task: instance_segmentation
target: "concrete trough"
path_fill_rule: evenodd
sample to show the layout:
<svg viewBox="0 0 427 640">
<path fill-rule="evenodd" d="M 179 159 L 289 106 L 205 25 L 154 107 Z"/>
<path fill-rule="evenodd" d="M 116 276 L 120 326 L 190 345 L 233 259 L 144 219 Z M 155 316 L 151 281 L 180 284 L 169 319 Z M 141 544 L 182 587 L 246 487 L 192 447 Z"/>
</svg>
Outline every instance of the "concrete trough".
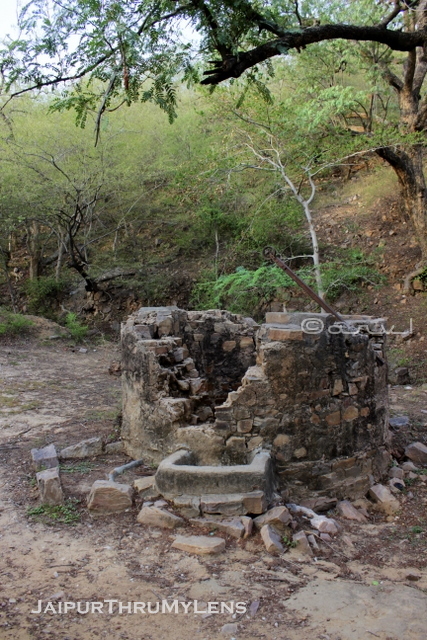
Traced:
<svg viewBox="0 0 427 640">
<path fill-rule="evenodd" d="M 274 492 L 274 474 L 272 460 L 269 453 L 265 451 L 258 451 L 248 460 L 248 464 L 208 466 L 199 466 L 193 452 L 186 450 L 179 450 L 166 458 L 160 464 L 155 475 L 156 485 L 162 495 L 169 499 L 179 495 L 188 495 L 245 494 L 255 491 L 262 491 L 268 500 Z"/>
</svg>

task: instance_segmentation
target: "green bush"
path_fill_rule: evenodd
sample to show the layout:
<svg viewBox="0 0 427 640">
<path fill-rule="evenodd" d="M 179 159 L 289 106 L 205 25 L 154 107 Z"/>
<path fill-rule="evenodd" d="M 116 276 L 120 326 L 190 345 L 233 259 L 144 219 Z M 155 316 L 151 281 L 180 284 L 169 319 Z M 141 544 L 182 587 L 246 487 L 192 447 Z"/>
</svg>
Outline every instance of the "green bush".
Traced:
<svg viewBox="0 0 427 640">
<path fill-rule="evenodd" d="M 34 280 L 28 280 L 25 284 L 24 290 L 28 296 L 28 308 L 31 313 L 44 315 L 49 317 L 52 313 L 52 305 L 63 291 L 66 285 L 64 281 L 57 281 L 54 277 L 48 276 L 44 276 Z"/>
<path fill-rule="evenodd" d="M 239 266 L 234 273 L 220 276 L 217 280 L 200 282 L 193 288 L 191 301 L 195 308 L 201 309 L 218 308 L 227 309 L 234 313 L 238 313 L 254 315 L 274 299 L 285 301 L 289 296 L 287 290 L 295 285 L 291 278 L 277 267 L 273 266 L 264 266 L 254 271 L 248 270 Z"/>
<path fill-rule="evenodd" d="M 81 341 L 87 334 L 89 327 L 83 324 L 79 321 L 76 313 L 69 312 L 65 319 L 65 325 L 70 332 L 71 336 L 77 341 Z"/>
<path fill-rule="evenodd" d="M 344 291 L 355 291 L 359 288 L 361 283 L 369 283 L 373 285 L 379 285 L 385 281 L 385 276 L 379 273 L 375 268 L 375 256 L 366 257 L 359 249 L 354 249 L 344 253 L 342 260 L 334 260 L 323 264 L 321 268 L 324 288 L 328 299 L 332 301 L 339 297 Z"/>
<path fill-rule="evenodd" d="M 33 326 L 33 322 L 21 314 L 13 313 L 6 311 L 0 311 L 0 335 L 12 335 L 21 334 L 27 332 Z"/>
</svg>

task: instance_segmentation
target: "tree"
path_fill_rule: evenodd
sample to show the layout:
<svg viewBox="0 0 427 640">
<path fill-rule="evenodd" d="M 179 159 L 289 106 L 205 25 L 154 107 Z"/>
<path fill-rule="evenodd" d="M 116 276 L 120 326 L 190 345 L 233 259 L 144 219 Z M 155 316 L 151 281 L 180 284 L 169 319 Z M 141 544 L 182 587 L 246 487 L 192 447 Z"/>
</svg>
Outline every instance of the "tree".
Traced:
<svg viewBox="0 0 427 640">
<path fill-rule="evenodd" d="M 427 192 L 422 160 L 427 118 L 427 97 L 423 90 L 427 68 L 427 0 L 305 0 L 300 3 L 296 0 L 185 0 L 180 4 L 173 0 L 126 0 L 122 2 L 73 0 L 51 6 L 46 0 L 31 0 L 21 14 L 21 38 L 8 43 L 2 54 L 1 69 L 5 87 L 14 97 L 28 90 L 69 83 L 56 103 L 57 108 L 76 108 L 78 122 L 84 125 L 89 111 L 96 112 L 96 130 L 98 136 L 101 117 L 121 105 L 139 101 L 153 101 L 166 111 L 171 122 L 176 115 L 177 100 L 174 84 L 178 80 L 198 79 L 199 68 L 208 65 L 202 84 L 213 86 L 245 75 L 247 80 L 266 90 L 260 79 L 260 65 L 280 56 L 288 55 L 324 43 L 342 41 L 352 44 L 373 43 L 362 50 L 368 69 L 381 75 L 397 94 L 399 114 L 398 131 L 383 132 L 380 140 L 370 140 L 370 147 L 392 166 L 398 177 L 407 212 L 413 223 L 420 245 L 423 262 L 427 262 Z M 200 34 L 198 41 L 182 26 L 189 25 Z"/>
</svg>

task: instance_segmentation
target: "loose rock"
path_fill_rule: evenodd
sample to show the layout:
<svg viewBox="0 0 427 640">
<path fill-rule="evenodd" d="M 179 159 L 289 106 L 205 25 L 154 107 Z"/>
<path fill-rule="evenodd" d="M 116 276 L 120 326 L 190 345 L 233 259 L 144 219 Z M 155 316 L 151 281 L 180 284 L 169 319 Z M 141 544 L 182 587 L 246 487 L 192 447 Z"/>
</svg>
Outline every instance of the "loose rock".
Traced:
<svg viewBox="0 0 427 640">
<path fill-rule="evenodd" d="M 313 555 L 313 553 L 309 543 L 309 541 L 304 531 L 299 531 L 293 535 L 292 540 L 297 543 L 297 549 L 303 553 L 309 555 Z"/>
<path fill-rule="evenodd" d="M 177 536 L 171 546 L 174 548 L 178 549 L 199 555 L 217 554 L 225 550 L 225 542 L 222 538 L 207 536 Z"/>
<path fill-rule="evenodd" d="M 184 520 L 181 518 L 163 509 L 152 506 L 148 507 L 144 506 L 139 513 L 137 517 L 137 521 L 142 524 L 155 527 L 172 529 L 184 525 Z"/>
<path fill-rule="evenodd" d="M 320 532 L 332 534 L 332 535 L 337 534 L 339 530 L 339 526 L 335 520 L 325 517 L 327 516 L 318 515 L 311 519 L 310 523 L 312 527 Z"/>
<path fill-rule="evenodd" d="M 367 518 L 360 512 L 347 500 L 343 500 L 337 504 L 336 508 L 338 513 L 343 517 L 350 520 L 354 520 L 363 523 L 367 523 Z"/>
<path fill-rule="evenodd" d="M 388 515 L 391 515 L 395 513 L 400 509 L 400 505 L 397 499 L 394 497 L 389 489 L 383 485 L 377 484 L 370 488 L 368 494 L 381 510 Z"/>
<path fill-rule="evenodd" d="M 103 452 L 103 443 L 101 438 L 95 437 L 96 438 L 91 438 L 65 448 L 60 451 L 59 456 L 62 459 L 77 459 L 101 455 Z"/>
<path fill-rule="evenodd" d="M 93 512 L 100 514 L 105 514 L 121 512 L 132 506 L 132 489 L 130 485 L 122 484 L 105 480 L 97 480 L 92 486 L 88 499 L 88 509 Z"/>
<path fill-rule="evenodd" d="M 286 531 L 287 527 L 290 523 L 292 519 L 288 509 L 283 506 L 279 506 L 269 510 L 265 514 L 261 515 L 254 519 L 254 523 L 257 529 L 261 529 L 265 525 L 269 525 L 273 526 L 276 530 L 281 531 Z"/>
<path fill-rule="evenodd" d="M 261 529 L 261 536 L 268 552 L 274 555 L 276 555 L 285 551 L 284 547 L 282 543 L 279 535 L 269 524 L 265 524 Z"/>
<path fill-rule="evenodd" d="M 61 505 L 64 499 L 59 474 L 59 467 L 54 468 L 41 471 L 36 474 L 36 478 L 42 504 L 54 506 Z"/>
<path fill-rule="evenodd" d="M 38 471 L 57 467 L 59 466 L 55 445 L 51 444 L 43 448 L 39 449 L 35 448 L 31 450 L 31 454 L 35 470 Z"/>
<path fill-rule="evenodd" d="M 427 464 L 427 446 L 419 442 L 415 442 L 407 446 L 405 450 L 405 454 L 409 459 L 415 463 L 425 465 L 423 464 Z"/>
</svg>

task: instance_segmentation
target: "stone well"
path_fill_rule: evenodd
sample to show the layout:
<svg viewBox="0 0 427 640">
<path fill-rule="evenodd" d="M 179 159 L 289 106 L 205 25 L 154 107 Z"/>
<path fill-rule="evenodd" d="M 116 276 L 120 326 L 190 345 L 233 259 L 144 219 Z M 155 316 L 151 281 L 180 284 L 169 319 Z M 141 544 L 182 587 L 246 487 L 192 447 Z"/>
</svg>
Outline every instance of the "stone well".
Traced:
<svg viewBox="0 0 427 640">
<path fill-rule="evenodd" d="M 244 465 L 252 452 L 262 449 L 271 452 L 281 490 L 287 490 L 293 500 L 322 496 L 352 498 L 365 494 L 373 479 L 379 479 L 387 465 L 388 414 L 387 367 L 384 351 L 385 332 L 379 320 L 362 316 L 346 317 L 347 326 L 343 327 L 329 314 L 287 313 L 267 313 L 265 324 L 258 326 L 252 319 L 218 310 L 186 311 L 173 307 L 141 308 L 122 325 L 123 437 L 126 451 L 130 456 L 157 464 L 168 455 L 182 448 L 191 450 L 201 465 Z"/>
</svg>

